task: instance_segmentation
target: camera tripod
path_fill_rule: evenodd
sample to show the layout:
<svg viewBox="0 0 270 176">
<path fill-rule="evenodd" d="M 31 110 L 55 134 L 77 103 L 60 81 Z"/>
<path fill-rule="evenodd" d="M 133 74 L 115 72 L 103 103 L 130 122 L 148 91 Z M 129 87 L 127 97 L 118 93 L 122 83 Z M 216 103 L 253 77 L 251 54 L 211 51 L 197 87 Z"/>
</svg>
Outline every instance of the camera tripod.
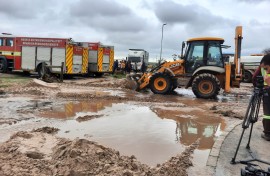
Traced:
<svg viewBox="0 0 270 176">
<path fill-rule="evenodd" d="M 231 161 L 231 164 L 238 164 L 236 163 L 248 164 L 253 165 L 250 163 L 255 161 L 270 165 L 270 163 L 256 158 L 252 155 L 252 151 L 250 149 L 250 143 L 253 127 L 254 123 L 256 123 L 258 119 L 258 115 L 260 107 L 262 97 L 264 92 L 263 87 L 263 85 L 259 87 L 255 87 L 248 106 L 242 126 L 243 129 L 235 154 Z M 248 142 L 246 148 L 250 154 L 252 158 L 253 159 L 247 160 L 235 161 L 244 133 L 247 128 L 249 128 L 249 127 L 250 123 L 251 125 Z"/>
</svg>

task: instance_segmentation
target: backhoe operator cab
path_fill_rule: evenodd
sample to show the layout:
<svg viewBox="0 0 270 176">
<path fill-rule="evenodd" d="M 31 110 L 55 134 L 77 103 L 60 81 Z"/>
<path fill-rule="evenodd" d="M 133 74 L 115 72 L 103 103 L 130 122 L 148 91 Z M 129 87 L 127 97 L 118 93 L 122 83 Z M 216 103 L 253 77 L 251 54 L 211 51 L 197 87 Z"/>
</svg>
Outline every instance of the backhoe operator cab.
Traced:
<svg viewBox="0 0 270 176">
<path fill-rule="evenodd" d="M 187 46 L 185 54 L 183 58 L 185 61 L 185 68 L 186 73 L 194 73 L 194 71 L 200 67 L 205 66 L 213 66 L 217 67 L 224 68 L 224 63 L 223 61 L 221 47 L 224 41 L 222 38 L 195 38 L 187 41 Z M 183 45 L 182 48 L 184 48 Z"/>
</svg>

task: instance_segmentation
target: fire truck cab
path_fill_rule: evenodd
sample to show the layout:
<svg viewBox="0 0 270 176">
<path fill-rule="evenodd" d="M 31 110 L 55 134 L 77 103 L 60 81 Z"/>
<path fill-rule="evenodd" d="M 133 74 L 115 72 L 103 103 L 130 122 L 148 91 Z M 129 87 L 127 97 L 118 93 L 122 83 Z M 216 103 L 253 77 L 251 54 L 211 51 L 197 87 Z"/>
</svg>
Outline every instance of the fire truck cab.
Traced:
<svg viewBox="0 0 270 176">
<path fill-rule="evenodd" d="M 88 69 L 88 48 L 82 46 L 78 43 L 73 42 L 71 38 L 49 38 L 27 37 L 18 37 L 10 35 L 0 35 L 0 73 L 15 70 L 21 70 L 25 72 L 35 71 L 39 73 L 40 77 L 42 74 L 42 63 L 48 66 L 52 66 L 49 70 L 53 73 L 60 73 L 61 69 L 62 63 L 64 63 L 63 74 L 86 74 Z"/>
<path fill-rule="evenodd" d="M 0 39 L 0 72 L 5 72 L 9 69 L 10 71 L 12 67 L 13 69 L 14 64 L 13 60 L 18 54 L 16 51 L 15 53 L 13 49 L 14 47 L 14 38 L 10 36 L 1 36 Z"/>
</svg>

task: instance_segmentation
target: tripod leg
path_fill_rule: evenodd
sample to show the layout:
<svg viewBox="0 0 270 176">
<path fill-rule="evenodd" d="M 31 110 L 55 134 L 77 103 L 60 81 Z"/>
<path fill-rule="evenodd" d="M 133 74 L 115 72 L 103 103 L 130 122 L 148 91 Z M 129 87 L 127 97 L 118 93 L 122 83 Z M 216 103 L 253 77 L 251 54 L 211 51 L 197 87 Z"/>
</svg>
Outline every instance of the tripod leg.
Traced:
<svg viewBox="0 0 270 176">
<path fill-rule="evenodd" d="M 241 136 L 236 150 L 235 154 L 230 163 L 232 164 L 236 164 L 235 160 L 240 146 L 243 136 L 245 129 L 246 128 L 243 128 Z"/>
<path fill-rule="evenodd" d="M 258 119 L 258 116 L 260 108 L 261 99 L 261 95 L 257 94 L 256 95 L 255 97 L 254 95 L 254 102 L 252 104 L 253 109 L 252 110 L 250 122 L 251 123 L 251 127 L 250 131 L 249 138 L 246 148 L 249 149 L 250 149 L 250 142 L 252 134 L 253 128 L 254 123 L 256 123 Z"/>
<path fill-rule="evenodd" d="M 252 123 L 251 126 L 249 137 L 249 138 L 246 148 L 249 149 L 250 149 L 250 142 L 253 128 L 254 123 Z"/>
</svg>

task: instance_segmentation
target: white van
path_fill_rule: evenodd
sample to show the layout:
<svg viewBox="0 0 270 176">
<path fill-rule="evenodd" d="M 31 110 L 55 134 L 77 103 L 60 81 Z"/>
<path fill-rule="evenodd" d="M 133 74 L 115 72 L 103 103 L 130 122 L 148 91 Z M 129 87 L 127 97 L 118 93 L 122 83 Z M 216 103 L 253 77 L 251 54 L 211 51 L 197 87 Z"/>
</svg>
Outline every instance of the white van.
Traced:
<svg viewBox="0 0 270 176">
<path fill-rule="evenodd" d="M 243 82 L 250 82 L 252 81 L 252 77 L 255 71 L 258 67 L 260 64 L 261 60 L 263 57 L 263 55 L 254 55 L 249 56 L 242 56 L 240 60 L 240 61 L 244 66 L 244 73 Z M 233 62 L 234 57 L 232 56 L 230 56 L 229 61 L 232 62 Z"/>
</svg>

